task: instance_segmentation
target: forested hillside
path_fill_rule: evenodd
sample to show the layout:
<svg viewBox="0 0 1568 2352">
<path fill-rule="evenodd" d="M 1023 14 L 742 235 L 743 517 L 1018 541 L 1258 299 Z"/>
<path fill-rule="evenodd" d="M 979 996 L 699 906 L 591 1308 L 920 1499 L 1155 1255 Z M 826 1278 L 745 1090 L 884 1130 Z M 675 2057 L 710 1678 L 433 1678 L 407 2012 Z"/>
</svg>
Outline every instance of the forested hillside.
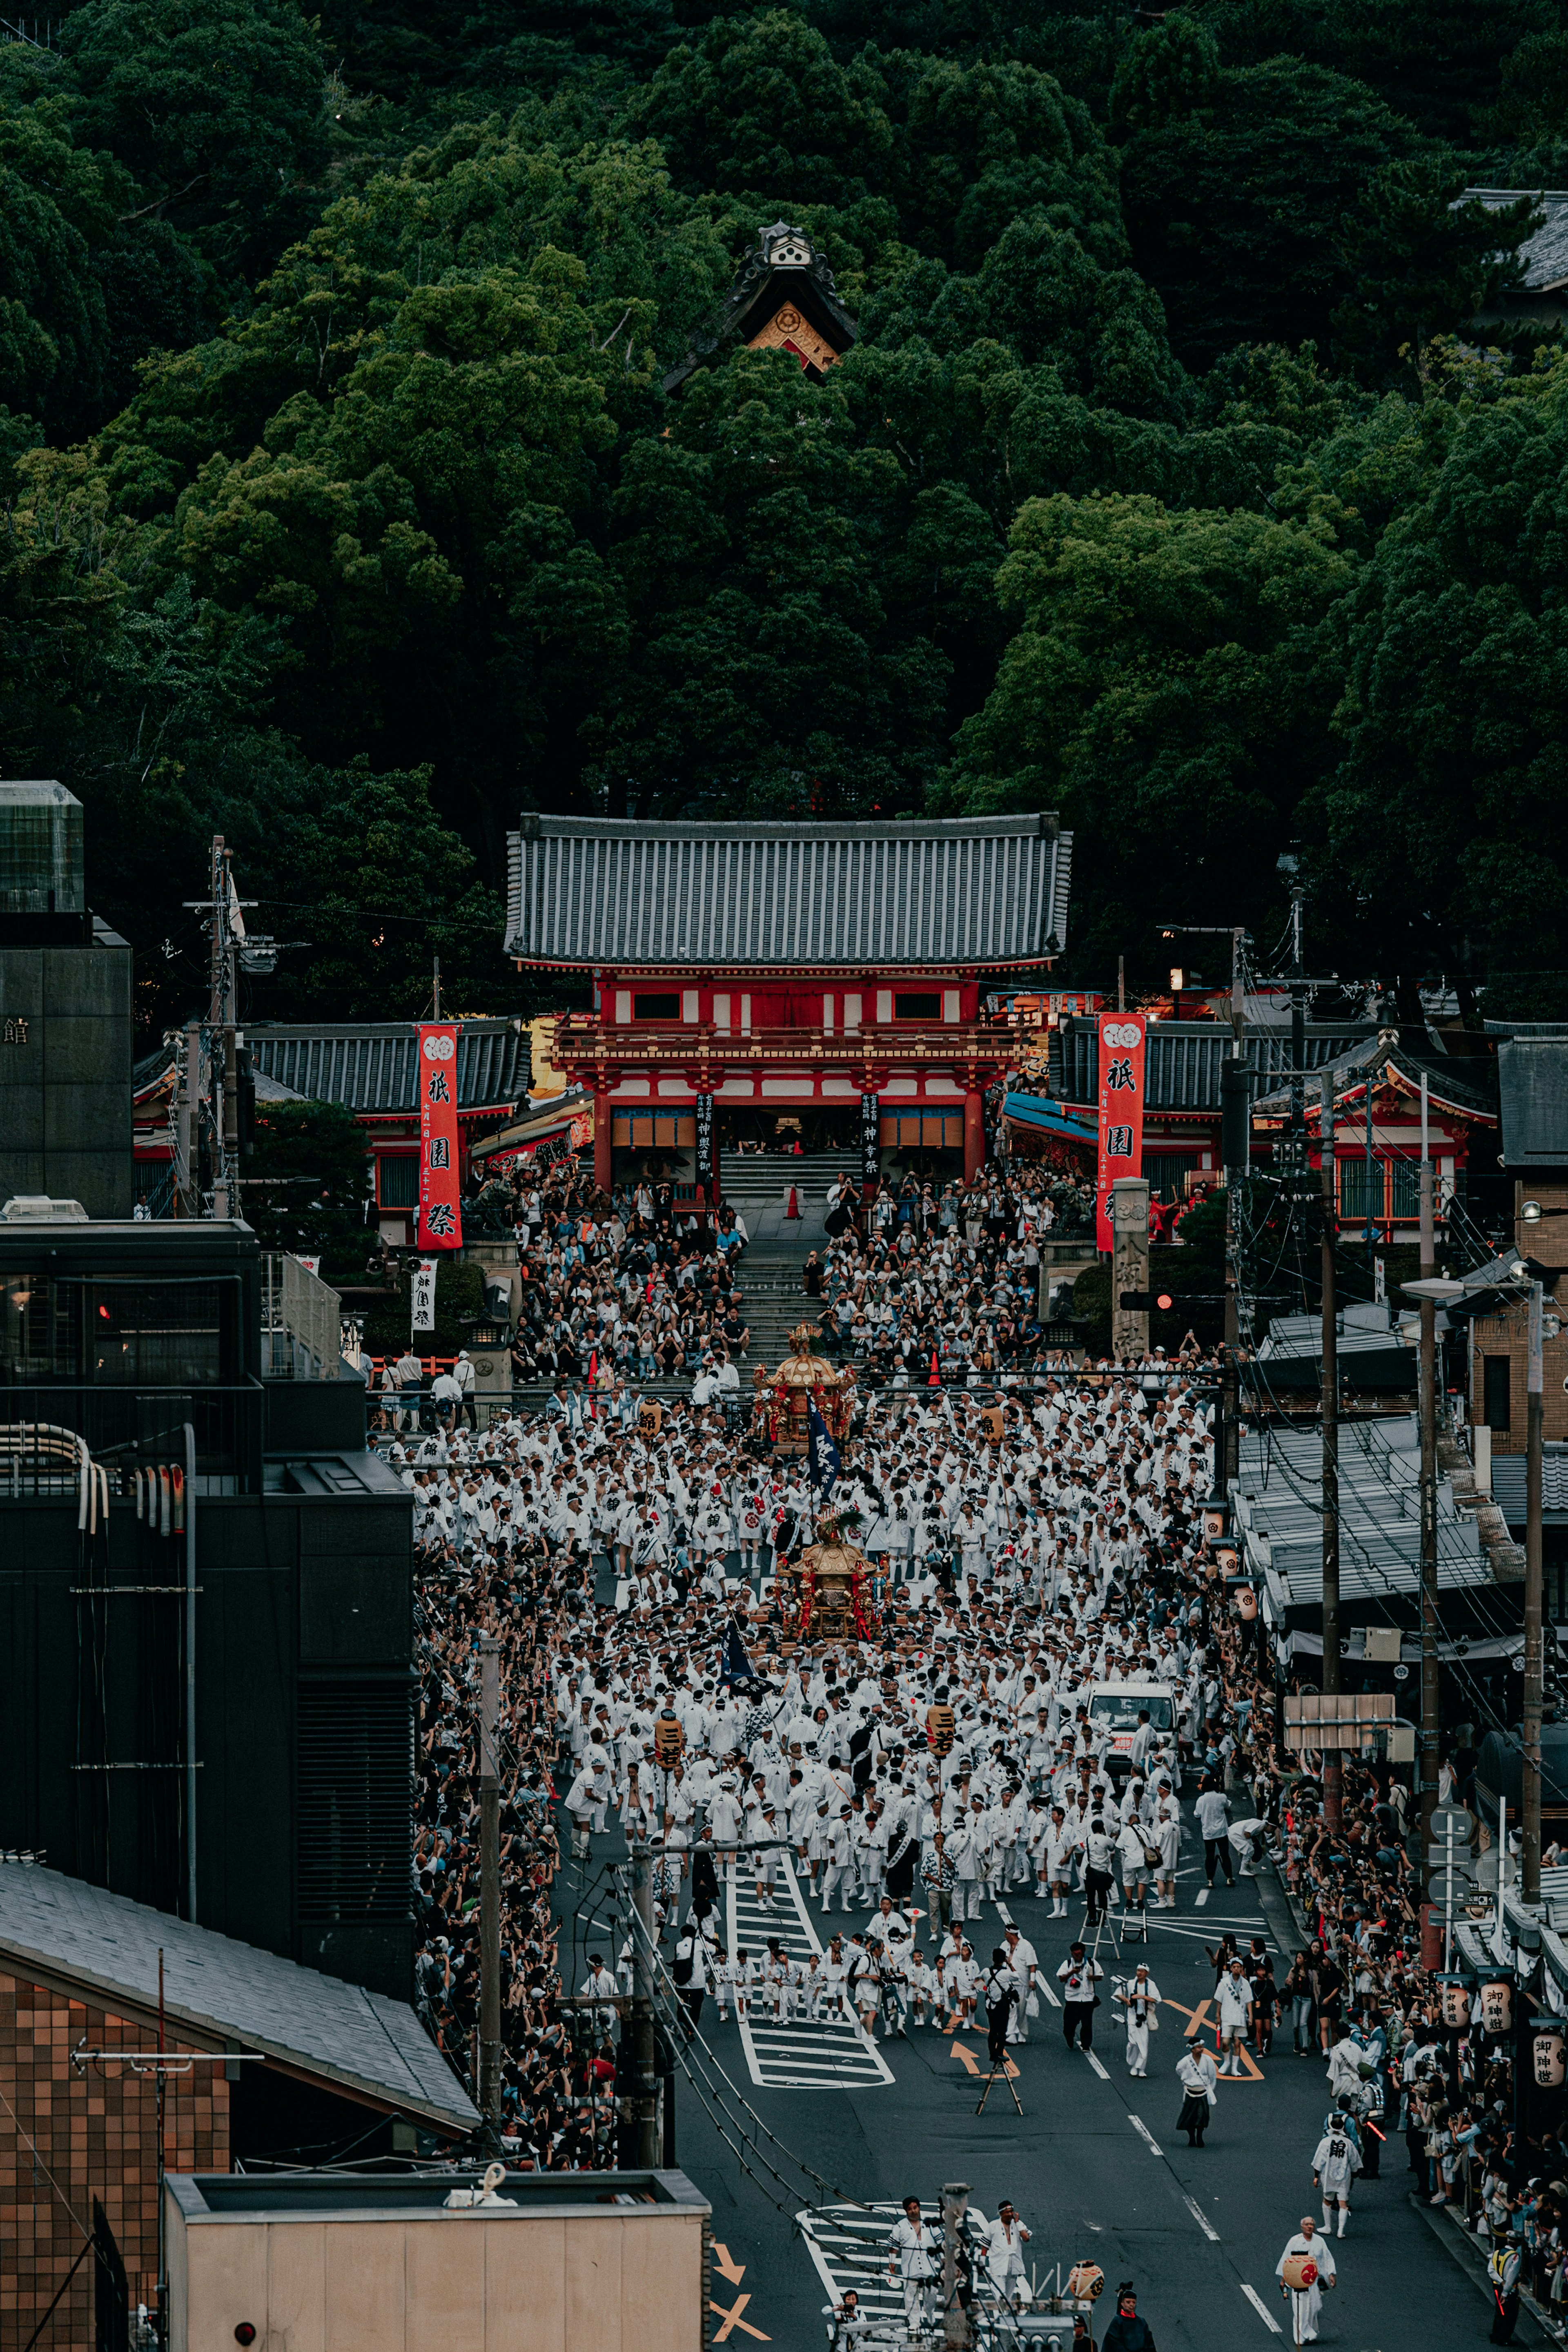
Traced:
<svg viewBox="0 0 1568 2352">
<path fill-rule="evenodd" d="M 0 47 L 0 467 L 5 490 L 0 744 L 5 773 L 58 775 L 87 802 L 94 903 L 135 941 L 150 1020 L 171 1003 L 211 831 L 229 836 L 266 929 L 294 940 L 258 1011 L 336 1015 L 415 1010 L 434 949 L 465 1010 L 528 1001 L 498 953 L 505 834 L 520 807 L 641 814 L 903 814 L 1056 807 L 1078 835 L 1070 982 L 1161 967 L 1160 917 L 1278 930 L 1272 851 L 1301 841 L 1317 968 L 1460 975 L 1495 1009 L 1568 1011 L 1562 910 L 1568 816 L 1568 357 L 1544 330 L 1475 329 L 1540 214 L 1457 203 L 1467 184 L 1528 189 L 1568 182 L 1568 9 L 1548 0 L 1204 0 L 1160 20 L 1058 0 L 824 0 L 718 16 L 684 0 L 332 0 L 317 18 L 281 0 L 85 0 L 45 47 Z M 739 351 L 660 391 L 768 221 L 797 222 L 827 257 L 861 339 L 818 387 L 788 352 Z"/>
</svg>

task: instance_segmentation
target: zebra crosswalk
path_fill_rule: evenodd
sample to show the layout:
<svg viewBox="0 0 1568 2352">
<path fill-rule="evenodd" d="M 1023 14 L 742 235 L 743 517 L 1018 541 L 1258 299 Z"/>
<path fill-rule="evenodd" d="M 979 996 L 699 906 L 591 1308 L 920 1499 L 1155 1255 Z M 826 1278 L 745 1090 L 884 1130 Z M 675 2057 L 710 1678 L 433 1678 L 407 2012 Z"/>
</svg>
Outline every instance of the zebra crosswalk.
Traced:
<svg viewBox="0 0 1568 2352">
<path fill-rule="evenodd" d="M 894 2202 L 862 2207 L 841 2204 L 804 2210 L 795 2217 L 829 2299 L 837 2307 L 848 2289 L 854 2289 L 874 2340 L 885 2330 L 887 2342 L 905 2342 L 903 2285 L 887 2276 L 887 2243 L 902 2209 Z M 938 2207 L 929 2203 L 921 2209 L 927 2221 L 938 2219 Z"/>
<path fill-rule="evenodd" d="M 864 2089 L 892 2084 L 896 2078 L 874 2044 L 868 2042 L 857 2023 L 842 2019 L 797 2020 L 786 2025 L 758 2011 L 738 2021 L 741 2042 L 753 2084 L 765 2088 Z M 743 1948 L 754 1958 L 767 1950 L 768 1939 L 776 1936 L 789 1957 L 805 1962 L 822 1948 L 800 1885 L 786 1862 L 776 1885 L 774 1908 L 758 1900 L 752 1882 L 732 1884 L 727 1894 L 727 1945 L 732 1960 Z"/>
</svg>

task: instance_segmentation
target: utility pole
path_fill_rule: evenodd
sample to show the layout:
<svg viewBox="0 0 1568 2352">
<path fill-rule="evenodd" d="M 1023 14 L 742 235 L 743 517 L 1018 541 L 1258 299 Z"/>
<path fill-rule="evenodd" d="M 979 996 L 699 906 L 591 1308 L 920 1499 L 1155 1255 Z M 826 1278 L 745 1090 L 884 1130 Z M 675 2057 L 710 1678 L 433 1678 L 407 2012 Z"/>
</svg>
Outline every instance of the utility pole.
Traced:
<svg viewBox="0 0 1568 2352">
<path fill-rule="evenodd" d="M 182 1218 L 195 1219 L 200 1215 L 200 1172 L 199 1169 L 202 1033 L 199 1023 L 190 1023 L 183 1033 L 183 1050 L 175 1130 L 177 1213 Z"/>
<path fill-rule="evenodd" d="M 200 1139 L 203 1117 L 208 1120 L 212 1139 L 213 1217 L 225 1219 L 238 1212 L 238 1061 L 236 947 L 245 935 L 241 906 L 235 890 L 225 836 L 214 835 L 212 842 L 208 896 L 185 905 L 203 910 L 210 926 L 209 1002 L 205 1023 L 187 1026 L 183 1097 L 180 1107 L 176 1138 L 185 1178 L 181 1189 L 182 1214 L 200 1214 Z"/>
<path fill-rule="evenodd" d="M 1321 1687 L 1324 1696 L 1340 1691 L 1340 1542 L 1336 1270 L 1337 1208 L 1335 1191 L 1334 1093 L 1332 1071 L 1325 1067 L 1321 1078 L 1320 1145 L 1322 1222 L 1321 1321 L 1322 1665 Z M 1343 1821 L 1343 1766 L 1338 1746 L 1323 1752 L 1323 1800 L 1325 1826 L 1338 1831 Z"/>
<path fill-rule="evenodd" d="M 1524 1608 L 1525 1635 L 1522 1720 L 1522 1785 L 1521 1791 L 1522 1897 L 1527 1906 L 1540 1902 L 1542 1686 L 1543 1683 L 1542 1577 L 1543 1285 L 1536 1279 L 1530 1284 L 1527 1372 L 1526 1558 Z"/>
<path fill-rule="evenodd" d="M 945 2183 L 941 2194 L 941 2223 L 943 2233 L 943 2295 L 944 2343 L 946 2347 L 967 2347 L 972 2343 L 967 2315 L 957 2295 L 957 2255 L 962 2225 L 970 2189 L 968 2184 Z"/>
<path fill-rule="evenodd" d="M 486 1633 L 480 1639 L 481 1949 L 479 2105 L 488 2135 L 497 2136 L 501 2121 L 501 2052 L 499 1772 L 498 1740 L 500 1643 L 497 1636 Z"/>
<path fill-rule="evenodd" d="M 1417 1796 L 1423 1876 L 1430 1895 L 1432 1818 L 1437 1801 L 1440 1729 L 1440 1698 L 1437 1651 L 1438 1614 L 1436 1303 L 1430 1297 L 1419 1296 L 1418 1400 L 1420 1419 L 1421 1685 L 1420 1771 Z M 1430 1153 L 1427 1080 L 1423 1074 L 1421 1094 L 1421 1159 L 1419 1171 L 1419 1273 L 1424 1283 L 1435 1274 L 1434 1171 Z"/>
<path fill-rule="evenodd" d="M 640 2169 L 656 2169 L 660 2164 L 653 2004 L 653 1999 L 654 1930 L 650 1846 L 645 1837 L 633 1839 L 631 1849 L 631 1880 L 632 1906 L 638 1925 L 632 1928 L 632 1991 L 630 2019 L 632 2045 L 631 2105 L 634 2166 Z"/>
<path fill-rule="evenodd" d="M 1216 1451 L 1216 1490 L 1227 1497 L 1239 1473 L 1239 1345 L 1238 1219 L 1239 1190 L 1247 1171 L 1249 1156 L 1250 1107 L 1245 1067 L 1245 1000 L 1242 959 L 1245 931 L 1239 926 L 1232 929 L 1231 1052 L 1221 1066 L 1221 1139 L 1226 1191 L 1224 1344 L 1220 1433 Z"/>
<path fill-rule="evenodd" d="M 1293 882 L 1291 894 L 1291 908 L 1292 959 L 1291 980 L 1291 1066 L 1290 1129 L 1301 1152 L 1305 1131 L 1305 977 L 1302 923 L 1304 892 L 1298 877 Z"/>
<path fill-rule="evenodd" d="M 441 1017 L 441 985 L 439 955 L 434 958 L 433 982 L 433 1020 L 439 1021 Z"/>
</svg>

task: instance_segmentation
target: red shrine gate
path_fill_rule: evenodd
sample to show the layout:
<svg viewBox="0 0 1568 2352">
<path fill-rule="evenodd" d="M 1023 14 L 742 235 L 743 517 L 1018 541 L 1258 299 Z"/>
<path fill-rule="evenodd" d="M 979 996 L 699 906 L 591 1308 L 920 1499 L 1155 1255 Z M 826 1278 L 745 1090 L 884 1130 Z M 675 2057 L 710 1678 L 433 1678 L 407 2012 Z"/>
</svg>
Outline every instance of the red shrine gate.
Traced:
<svg viewBox="0 0 1568 2352">
<path fill-rule="evenodd" d="M 720 1138 L 785 1116 L 826 1147 L 853 1150 L 863 1181 L 878 1181 L 884 1149 L 912 1142 L 962 1153 L 966 1176 L 983 1164 L 983 1092 L 1015 1059 L 1011 1030 L 981 1015 L 982 989 L 998 975 L 1041 971 L 1065 947 L 1071 841 L 1050 814 L 922 823 L 673 824 L 530 816 L 511 838 L 507 950 L 522 967 L 591 972 L 594 1009 L 558 1022 L 551 1060 L 593 1092 L 596 1181 L 607 1191 L 653 1145 L 716 1198 Z"/>
</svg>

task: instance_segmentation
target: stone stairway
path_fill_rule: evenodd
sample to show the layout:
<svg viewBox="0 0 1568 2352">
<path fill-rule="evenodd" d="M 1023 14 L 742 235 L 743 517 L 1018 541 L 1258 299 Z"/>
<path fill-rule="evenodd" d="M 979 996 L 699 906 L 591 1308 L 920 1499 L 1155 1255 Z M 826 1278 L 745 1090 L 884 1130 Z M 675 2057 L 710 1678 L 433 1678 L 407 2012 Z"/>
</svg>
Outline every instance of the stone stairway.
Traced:
<svg viewBox="0 0 1568 2352">
<path fill-rule="evenodd" d="M 810 1243 L 792 1240 L 766 1240 L 751 1244 L 737 1275 L 745 1303 L 744 1312 L 750 1336 L 746 1362 L 751 1368 L 762 1365 L 772 1370 L 789 1351 L 789 1334 L 804 1320 L 818 1321 L 822 1303 L 806 1297 L 800 1287 L 801 1268 Z"/>
</svg>

